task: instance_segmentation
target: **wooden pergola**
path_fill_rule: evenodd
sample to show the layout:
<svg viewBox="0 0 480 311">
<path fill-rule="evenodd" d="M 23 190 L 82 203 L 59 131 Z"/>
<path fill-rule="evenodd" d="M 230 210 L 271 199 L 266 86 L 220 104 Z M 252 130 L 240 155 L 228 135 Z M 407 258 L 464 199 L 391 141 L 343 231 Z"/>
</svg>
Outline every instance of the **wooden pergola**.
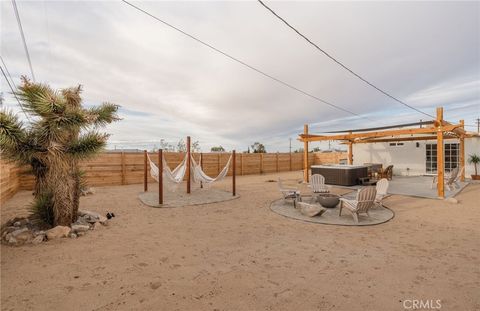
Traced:
<svg viewBox="0 0 480 311">
<path fill-rule="evenodd" d="M 304 133 L 299 135 L 299 140 L 304 142 L 304 181 L 308 182 L 309 176 L 308 172 L 309 168 L 308 158 L 309 142 L 338 140 L 348 145 L 348 164 L 353 165 L 353 144 L 364 143 L 394 142 L 409 141 L 437 140 L 437 172 L 438 182 L 437 187 L 438 197 L 445 198 L 444 183 L 444 139 L 459 139 L 459 163 L 460 167 L 465 167 L 465 138 L 472 136 L 464 130 L 464 120 L 460 120 L 458 124 L 453 124 L 448 122 L 443 119 L 443 107 L 436 108 L 436 119 L 431 121 L 423 122 L 427 126 L 423 127 L 392 129 L 390 128 L 399 126 L 385 127 L 385 129 L 357 132 L 350 131 L 333 135 L 319 135 L 309 134 L 307 124 L 304 125 Z M 464 169 L 461 173 L 461 181 L 464 181 L 465 175 Z"/>
</svg>

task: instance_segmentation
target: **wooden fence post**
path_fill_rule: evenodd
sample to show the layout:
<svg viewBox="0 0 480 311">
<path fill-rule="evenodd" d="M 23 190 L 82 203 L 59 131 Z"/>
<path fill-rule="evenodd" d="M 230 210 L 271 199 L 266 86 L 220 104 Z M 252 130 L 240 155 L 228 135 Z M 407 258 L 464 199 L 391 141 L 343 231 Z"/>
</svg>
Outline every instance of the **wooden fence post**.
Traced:
<svg viewBox="0 0 480 311">
<path fill-rule="evenodd" d="M 147 150 L 144 150 L 144 192 L 147 192 L 148 190 L 148 184 L 147 167 L 148 163 L 147 158 Z"/>
<path fill-rule="evenodd" d="M 159 180 L 158 185 L 159 183 L 159 204 L 162 205 L 163 203 L 163 150 L 159 148 L 158 159 L 159 177 L 158 175 Z"/>
<path fill-rule="evenodd" d="M 191 190 L 191 178 L 190 174 L 191 164 L 191 157 L 190 159 L 191 153 L 191 140 L 190 136 L 187 136 L 187 169 L 186 173 L 187 179 L 187 194 L 190 194 Z"/>
<path fill-rule="evenodd" d="M 260 153 L 260 174 L 263 174 L 263 165 L 264 165 L 263 161 L 264 157 L 263 158 L 263 153 Z"/>
<path fill-rule="evenodd" d="M 232 177 L 232 193 L 234 197 L 236 194 L 236 152 L 237 151 L 233 150 L 232 158 L 233 162 Z"/>
<path fill-rule="evenodd" d="M 241 170 L 241 174 L 243 177 L 244 173 L 244 166 L 243 157 L 243 153 L 240 154 Z"/>
<path fill-rule="evenodd" d="M 276 157 L 276 171 L 278 174 L 279 170 L 279 153 L 277 150 Z"/>
<path fill-rule="evenodd" d="M 124 185 L 126 184 L 126 171 L 125 156 L 125 152 L 121 152 L 121 184 Z"/>
<path fill-rule="evenodd" d="M 292 171 L 292 154 L 293 153 L 289 152 L 289 170 Z"/>
</svg>

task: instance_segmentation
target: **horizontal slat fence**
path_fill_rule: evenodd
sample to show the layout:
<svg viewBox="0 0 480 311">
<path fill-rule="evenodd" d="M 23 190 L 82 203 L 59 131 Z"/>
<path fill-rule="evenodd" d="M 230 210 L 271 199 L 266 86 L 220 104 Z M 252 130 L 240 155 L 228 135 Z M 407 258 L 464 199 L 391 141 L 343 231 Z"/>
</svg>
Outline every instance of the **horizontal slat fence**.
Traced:
<svg viewBox="0 0 480 311">
<path fill-rule="evenodd" d="M 140 152 L 133 153 L 115 152 L 109 152 L 101 154 L 93 159 L 83 162 L 80 166 L 85 172 L 88 183 L 93 186 L 122 185 L 143 183 L 144 155 Z M 246 175 L 301 170 L 303 166 L 303 153 L 269 153 L 265 154 L 245 153 L 238 153 L 236 159 L 236 166 L 237 176 Z M 34 177 L 30 174 L 28 166 L 20 168 L 1 160 L 0 173 L 0 202 L 3 202 L 12 196 L 19 190 L 32 190 L 34 185 Z M 202 166 L 205 173 L 210 176 L 216 176 L 225 166 L 231 154 L 227 153 L 193 153 L 195 161 L 200 164 L 200 155 L 202 159 Z M 346 153 L 309 153 L 309 164 L 339 163 L 339 160 L 347 157 Z M 170 168 L 173 169 L 184 159 L 185 153 L 164 152 L 165 158 Z M 158 163 L 158 153 L 148 153 L 154 163 Z M 227 175 L 231 175 L 231 165 Z M 148 173 L 150 182 L 154 181 Z"/>
</svg>

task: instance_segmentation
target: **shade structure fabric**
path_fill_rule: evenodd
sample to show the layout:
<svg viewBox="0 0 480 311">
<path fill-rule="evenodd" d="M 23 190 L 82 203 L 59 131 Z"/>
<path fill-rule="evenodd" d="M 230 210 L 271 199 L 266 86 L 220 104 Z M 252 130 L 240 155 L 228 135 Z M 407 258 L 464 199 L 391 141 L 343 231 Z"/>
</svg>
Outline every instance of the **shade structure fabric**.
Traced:
<svg viewBox="0 0 480 311">
<path fill-rule="evenodd" d="M 193 179 L 193 181 L 197 183 L 201 183 L 208 186 L 215 182 L 222 180 L 227 175 L 230 165 L 232 157 L 232 155 L 231 155 L 228 160 L 225 166 L 216 177 L 213 178 L 207 175 L 202 169 L 200 165 L 196 163 L 195 159 L 191 156 L 191 161 L 192 167 L 191 167 Z"/>
</svg>

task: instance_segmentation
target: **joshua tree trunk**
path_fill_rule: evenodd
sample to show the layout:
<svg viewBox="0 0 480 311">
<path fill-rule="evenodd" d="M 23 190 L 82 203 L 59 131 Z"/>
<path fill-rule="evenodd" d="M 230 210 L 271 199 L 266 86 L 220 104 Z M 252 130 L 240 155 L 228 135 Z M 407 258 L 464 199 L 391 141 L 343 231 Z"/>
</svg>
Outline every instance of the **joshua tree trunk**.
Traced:
<svg viewBox="0 0 480 311">
<path fill-rule="evenodd" d="M 72 194 L 73 192 L 72 217 L 71 222 L 73 223 L 77 220 L 80 201 L 81 191 L 81 178 L 82 178 L 80 170 L 77 167 L 76 159 L 74 162 L 75 162 L 72 166 L 72 173 L 73 171 L 72 177 L 73 185 Z"/>
<path fill-rule="evenodd" d="M 73 196 L 72 190 L 74 187 L 74 183 L 71 177 L 70 167 L 61 161 L 55 161 L 58 162 L 50 166 L 50 168 L 47 174 L 48 185 L 46 185 L 53 195 L 53 200 L 52 205 L 54 216 L 54 226 L 60 225 L 65 226 L 70 226 L 73 218 L 73 205 L 72 205 L 74 194 Z"/>
</svg>

